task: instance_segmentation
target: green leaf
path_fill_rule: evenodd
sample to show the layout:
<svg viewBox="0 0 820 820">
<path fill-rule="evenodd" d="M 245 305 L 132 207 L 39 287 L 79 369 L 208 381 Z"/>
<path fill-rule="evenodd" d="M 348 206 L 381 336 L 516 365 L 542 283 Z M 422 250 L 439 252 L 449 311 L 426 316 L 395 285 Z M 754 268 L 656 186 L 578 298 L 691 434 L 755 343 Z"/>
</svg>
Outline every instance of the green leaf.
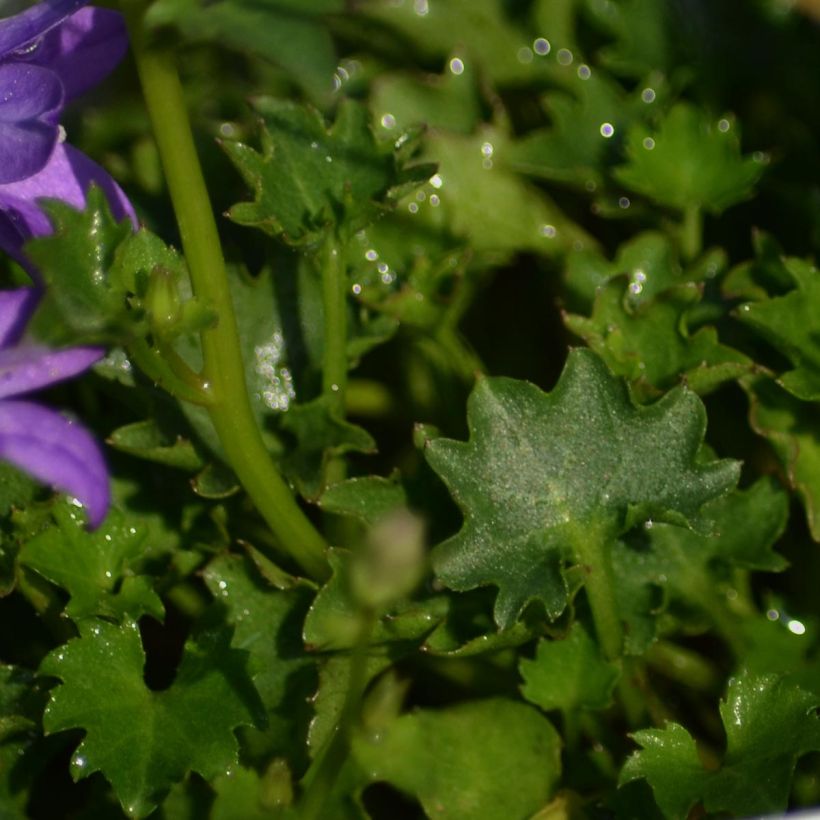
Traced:
<svg viewBox="0 0 820 820">
<path fill-rule="evenodd" d="M 55 750 L 42 740 L 39 729 L 40 721 L 46 694 L 29 670 L 9 665 L 0 665 L 0 815 L 6 820 L 23 820 L 30 816 L 26 809 L 35 780 L 49 763 L 52 754 Z"/>
<path fill-rule="evenodd" d="M 143 678 L 145 659 L 138 627 L 132 620 L 117 626 L 104 621 L 86 621 L 79 624 L 80 636 L 51 652 L 42 663 L 40 673 L 58 678 L 63 682 L 53 690 L 43 720 L 47 734 L 75 728 L 85 730 L 85 737 L 72 756 L 71 771 L 76 780 L 99 771 L 110 781 L 126 813 L 131 817 L 144 817 L 151 813 L 165 791 L 189 771 L 195 771 L 208 780 L 236 766 L 238 745 L 233 730 L 238 726 L 254 723 L 258 714 L 258 698 L 246 670 L 246 654 L 229 648 L 225 633 L 210 633 L 188 642 L 175 680 L 168 690 L 154 692 L 147 687 Z"/>
<path fill-rule="evenodd" d="M 389 74 L 377 77 L 370 95 L 370 109 L 376 121 L 388 132 L 401 133 L 411 127 L 422 124 L 427 127 L 443 129 L 468 134 L 472 132 L 481 119 L 482 112 L 477 80 L 472 63 L 468 63 L 460 75 L 449 71 L 420 80 L 416 76 L 406 73 Z"/>
<path fill-rule="evenodd" d="M 308 742 L 311 756 L 315 758 L 333 737 L 342 713 L 351 679 L 352 655 L 348 653 L 336 653 L 328 656 L 321 664 L 319 676 L 319 687 L 313 699 L 315 715 L 309 727 Z M 363 679 L 362 685 L 366 685 L 393 664 L 394 649 L 379 647 L 371 649 L 365 657 L 361 674 Z"/>
<path fill-rule="evenodd" d="M 303 634 L 306 645 L 313 651 L 353 649 L 361 639 L 363 627 L 367 622 L 367 615 L 354 593 L 352 576 L 356 557 L 346 550 L 332 549 L 327 554 L 333 573 L 331 578 L 317 595 L 305 620 Z M 432 631 L 447 613 L 448 599 L 442 596 L 420 601 L 409 602 L 393 607 L 374 625 L 370 638 L 370 644 L 403 641 L 417 641 Z"/>
<path fill-rule="evenodd" d="M 365 430 L 338 417 L 328 397 L 320 397 L 304 404 L 293 405 L 281 418 L 281 428 L 295 438 L 295 446 L 288 451 L 281 462 L 285 473 L 295 481 L 301 493 L 310 500 L 317 499 L 323 492 L 325 485 L 325 466 L 330 458 L 349 452 L 371 453 L 375 451 L 375 442 Z"/>
<path fill-rule="evenodd" d="M 447 2 L 429 3 L 422 15 L 418 13 L 413 3 L 384 3 L 371 0 L 366 5 L 366 13 L 396 29 L 404 39 L 409 39 L 420 54 L 428 58 L 448 58 L 455 53 L 464 65 L 472 62 L 495 84 L 525 83 L 548 75 L 551 61 L 533 54 L 529 47 L 533 39 L 507 14 L 502 0 L 451 0 Z"/>
<path fill-rule="evenodd" d="M 738 464 L 728 461 L 699 464 L 694 461 L 705 430 L 705 410 L 696 395 L 679 387 L 650 407 L 634 407 L 624 386 L 591 351 L 573 350 L 556 388 L 548 395 L 529 383 L 491 377 L 479 381 L 468 403 L 469 443 L 438 439 L 427 444 L 427 460 L 445 482 L 464 514 L 464 529 L 434 550 L 433 567 L 444 584 L 459 591 L 494 583 L 499 589 L 494 615 L 500 628 L 510 627 L 529 600 L 542 600 L 550 617 L 556 617 L 567 603 L 567 588 L 561 569 L 564 560 L 577 561 L 577 542 L 594 531 L 604 545 L 643 520 L 655 517 L 681 524 L 695 517 L 701 505 L 731 488 L 738 479 Z"/>
<path fill-rule="evenodd" d="M 366 524 L 372 525 L 389 513 L 407 506 L 406 493 L 396 474 L 388 478 L 370 476 L 350 479 L 332 485 L 325 490 L 318 503 L 325 512 L 354 517 Z"/>
<path fill-rule="evenodd" d="M 736 315 L 740 320 L 756 329 L 792 362 L 794 369 L 782 375 L 779 381 L 791 393 L 801 399 L 808 401 L 820 401 L 820 312 L 820 274 L 814 266 L 809 263 L 793 259 L 785 261 L 785 266 L 798 286 L 785 295 L 741 305 Z"/>
<path fill-rule="evenodd" d="M 223 0 L 205 4 L 192 0 L 161 0 L 151 6 L 146 18 L 150 26 L 176 25 L 189 39 L 212 42 L 231 48 L 242 54 L 254 53 L 278 65 L 316 100 L 327 99 L 331 90 L 330 80 L 336 67 L 336 58 L 333 42 L 321 15 L 344 10 L 342 0 L 306 0 L 297 4 L 289 0 L 267 0 L 263 3 L 246 0 Z"/>
<path fill-rule="evenodd" d="M 268 820 L 272 817 L 286 817 L 282 811 L 291 803 L 293 787 L 287 765 L 282 759 L 275 759 L 261 777 L 254 769 L 239 768 L 229 774 L 218 777 L 212 784 L 217 796 L 208 815 L 211 820 Z"/>
<path fill-rule="evenodd" d="M 502 130 L 485 126 L 478 133 L 468 136 L 444 132 L 433 132 L 425 140 L 425 156 L 438 164 L 438 173 L 435 179 L 438 206 L 422 209 L 417 203 L 409 202 L 405 205 L 419 221 L 447 224 L 456 237 L 470 242 L 475 251 L 486 253 L 525 251 L 552 254 L 574 247 L 592 245 L 593 241 L 581 228 L 570 220 L 546 195 L 515 172 L 513 165 L 514 155 L 508 158 L 507 153 L 512 139 Z"/>
<path fill-rule="evenodd" d="M 531 132 L 509 147 L 509 159 L 511 166 L 522 173 L 550 180 L 568 183 L 589 190 L 594 190 L 601 185 L 616 159 L 614 137 L 648 114 L 648 107 L 638 96 L 628 97 L 620 86 L 602 71 L 594 70 L 583 79 L 574 68 L 569 68 L 569 77 L 561 90 L 553 91 L 546 96 L 545 105 L 551 123 L 550 127 Z M 604 129 L 607 123 L 612 130 Z"/>
<path fill-rule="evenodd" d="M 788 563 L 772 549 L 785 529 L 788 517 L 788 496 L 775 481 L 762 477 L 748 489 L 735 491 L 705 504 L 701 511 L 704 532 L 700 532 L 652 521 L 614 546 L 613 561 L 619 605 L 628 625 L 626 647 L 628 654 L 642 654 L 655 637 L 655 621 L 671 600 L 723 626 L 737 622 L 726 607 L 727 591 L 732 586 L 731 568 L 739 568 L 771 572 L 783 571 Z M 734 632 L 726 637 L 736 639 L 738 635 Z M 663 595 L 653 594 L 652 589 L 660 591 Z"/>
<path fill-rule="evenodd" d="M 81 212 L 58 200 L 47 200 L 45 207 L 53 226 L 53 233 L 32 240 L 26 244 L 25 251 L 40 273 L 47 287 L 38 308 L 31 330 L 44 341 L 51 343 L 112 340 L 127 336 L 130 320 L 126 315 L 125 291 L 111 284 L 108 275 L 118 247 L 133 232 L 132 224 L 126 220 L 119 223 L 113 218 L 105 195 L 98 187 L 89 189 L 86 209 Z"/>
<path fill-rule="evenodd" d="M 262 730 L 243 728 L 241 732 L 245 757 L 251 756 L 254 761 L 267 760 L 274 756 L 290 756 L 293 763 L 303 762 L 294 752 L 304 746 L 310 714 L 308 699 L 316 687 L 315 661 L 305 650 L 301 636 L 301 626 L 313 593 L 307 586 L 300 585 L 286 591 L 274 588 L 264 583 L 252 566 L 249 559 L 226 554 L 213 559 L 204 572 L 205 582 L 218 603 L 227 608 L 227 621 L 235 628 L 231 646 L 248 654 L 248 670 L 267 713 L 267 726 Z"/>
<path fill-rule="evenodd" d="M 630 189 L 648 197 L 656 203 L 678 209 L 700 208 L 717 213 L 750 196 L 763 170 L 762 162 L 754 158 L 742 157 L 734 127 L 726 119 L 727 130 L 707 120 L 699 110 L 686 103 L 679 103 L 671 109 L 655 133 L 638 124 L 629 130 L 626 149 L 628 162 L 615 171 L 616 178 Z"/>
<path fill-rule="evenodd" d="M 771 380 L 763 376 L 741 382 L 750 400 L 749 420 L 753 429 L 768 440 L 783 465 L 790 484 L 795 489 L 805 508 L 810 531 L 815 541 L 820 541 L 820 443 L 816 431 L 818 404 L 803 402 L 795 398 Z"/>
<path fill-rule="evenodd" d="M 674 14 L 675 7 L 668 7 L 650 0 L 624 0 L 619 3 L 587 3 L 596 21 L 615 38 L 615 42 L 599 51 L 598 56 L 604 66 L 620 74 L 640 79 L 654 72 L 664 72 L 671 67 L 674 54 L 672 46 L 672 23 L 678 22 Z"/>
<path fill-rule="evenodd" d="M 756 676 L 742 673 L 730 680 L 727 696 L 720 709 L 727 738 L 727 747 L 720 768 L 715 771 L 706 770 L 700 761 L 694 740 L 684 728 L 674 723 L 663 729 L 638 731 L 633 735 L 642 748 L 628 759 L 621 773 L 621 784 L 643 777 L 651 784 L 659 806 L 668 818 L 686 818 L 693 806 L 701 802 L 708 813 L 726 811 L 738 816 L 753 816 L 785 811 L 787 806 L 791 781 L 797 759 L 802 754 L 820 749 L 820 726 L 816 712 L 819 699 L 776 675 Z"/>
<path fill-rule="evenodd" d="M 539 641 L 534 659 L 521 658 L 519 667 L 523 679 L 522 694 L 526 699 L 547 711 L 556 709 L 571 712 L 581 709 L 596 710 L 606 708 L 611 702 L 612 691 L 620 675 L 618 666 L 603 659 L 597 646 L 580 623 L 576 622 L 563 640 Z"/>
<path fill-rule="evenodd" d="M 137 574 L 153 551 L 145 525 L 116 508 L 111 509 L 103 525 L 93 532 L 87 531 L 83 516 L 67 501 L 61 500 L 52 507 L 54 524 L 26 542 L 20 552 L 19 561 L 66 590 L 71 595 L 64 612 L 76 622 L 95 615 L 119 620 L 127 616 L 133 619 L 149 614 L 161 621 L 164 616 L 164 606 L 155 591 L 151 577 Z"/>
<path fill-rule="evenodd" d="M 343 100 L 330 131 L 317 110 L 271 98 L 256 100 L 255 105 L 264 122 L 261 153 L 239 142 L 225 142 L 222 146 L 256 196 L 255 202 L 235 204 L 228 215 L 239 224 L 257 227 L 292 244 L 299 245 L 317 240 L 326 226 L 347 224 L 352 233 L 372 221 L 384 207 L 390 189 L 403 181 L 391 145 L 378 145 L 371 130 L 367 109 L 350 100 Z"/>
<path fill-rule="evenodd" d="M 615 373 L 629 379 L 640 387 L 643 394 L 654 395 L 682 380 L 698 393 L 708 393 L 727 381 L 735 379 L 749 372 L 754 364 L 745 355 L 719 342 L 717 332 L 713 327 L 702 327 L 690 333 L 688 316 L 701 301 L 703 289 L 691 282 L 678 285 L 653 298 L 634 304 L 633 299 L 642 292 L 644 280 L 632 277 L 629 281 L 624 278 L 612 279 L 598 291 L 591 318 L 567 314 L 564 321 L 569 329 L 587 342 Z"/>
<path fill-rule="evenodd" d="M 519 702 L 493 699 L 467 702 L 443 710 L 421 710 L 402 716 L 370 736 L 363 733 L 354 740 L 353 754 L 372 781 L 387 781 L 401 790 L 417 797 L 428 816 L 451 820 L 479 816 L 488 820 L 507 820 L 511 817 L 529 817 L 547 802 L 560 776 L 560 738 L 551 724 L 533 708 Z"/>
<path fill-rule="evenodd" d="M 632 286 L 630 293 L 630 303 L 636 306 L 647 300 L 684 281 L 681 267 L 671 241 L 665 234 L 647 230 L 620 245 L 614 260 L 610 261 L 593 248 L 573 252 L 568 255 L 565 282 L 570 295 L 572 309 L 587 312 L 591 309 L 599 288 L 616 276 L 626 274 Z"/>
<path fill-rule="evenodd" d="M 168 435 L 159 422 L 153 418 L 124 425 L 114 430 L 106 442 L 116 449 L 150 461 L 190 472 L 201 469 L 205 463 L 191 441 L 180 436 Z"/>
</svg>

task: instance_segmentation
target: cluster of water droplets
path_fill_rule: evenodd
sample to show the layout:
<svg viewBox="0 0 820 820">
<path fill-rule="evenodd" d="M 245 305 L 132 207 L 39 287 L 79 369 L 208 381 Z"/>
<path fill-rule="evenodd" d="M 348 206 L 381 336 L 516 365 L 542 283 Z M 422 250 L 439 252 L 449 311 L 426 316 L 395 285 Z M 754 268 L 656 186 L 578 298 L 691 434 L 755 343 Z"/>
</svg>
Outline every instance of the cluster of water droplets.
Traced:
<svg viewBox="0 0 820 820">
<path fill-rule="evenodd" d="M 286 411 L 295 397 L 295 391 L 292 374 L 285 363 L 285 341 L 281 332 L 276 331 L 266 343 L 254 347 L 254 370 L 260 378 L 262 387 L 258 392 L 258 396 L 267 407 L 276 411 Z"/>
</svg>

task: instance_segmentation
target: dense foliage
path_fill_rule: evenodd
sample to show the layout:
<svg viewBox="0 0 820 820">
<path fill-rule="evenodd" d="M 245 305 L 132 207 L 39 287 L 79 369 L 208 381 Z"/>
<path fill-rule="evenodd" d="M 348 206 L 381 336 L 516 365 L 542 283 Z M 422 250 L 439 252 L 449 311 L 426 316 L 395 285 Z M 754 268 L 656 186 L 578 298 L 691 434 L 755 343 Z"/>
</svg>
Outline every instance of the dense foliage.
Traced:
<svg viewBox="0 0 820 820">
<path fill-rule="evenodd" d="M 13 73 L 17 98 L 0 102 L 0 279 L 0 792 L 0 818 L 439 818 L 493 820 L 749 816 L 820 804 L 820 281 L 820 31 L 805 0 L 121 0 L 132 46 L 118 69 L 122 19 L 69 0 L 49 0 L 36 8 L 62 11 L 42 40 L 0 29 L 0 86 Z M 98 64 L 82 84 L 62 63 L 56 35 L 74 20 L 86 27 Z M 4 145 L 25 133 L 18 165 Z"/>
</svg>

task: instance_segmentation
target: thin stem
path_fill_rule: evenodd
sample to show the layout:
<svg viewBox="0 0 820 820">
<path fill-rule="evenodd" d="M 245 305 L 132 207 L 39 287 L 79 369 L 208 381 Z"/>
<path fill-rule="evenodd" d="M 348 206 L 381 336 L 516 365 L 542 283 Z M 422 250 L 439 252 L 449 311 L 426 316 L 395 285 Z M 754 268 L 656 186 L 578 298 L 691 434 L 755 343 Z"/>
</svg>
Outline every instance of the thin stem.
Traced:
<svg viewBox="0 0 820 820">
<path fill-rule="evenodd" d="M 611 661 L 621 656 L 623 645 L 623 628 L 618 612 L 615 595 L 615 584 L 608 541 L 603 528 L 590 527 L 578 534 L 573 543 L 576 559 L 586 570 L 585 588 L 593 618 L 599 643 L 605 658 Z"/>
<path fill-rule="evenodd" d="M 326 240 L 321 258 L 322 264 L 322 285 L 324 316 L 323 392 L 330 400 L 341 417 L 344 413 L 348 366 L 347 353 L 347 285 L 342 250 L 338 241 L 333 237 Z"/>
<path fill-rule="evenodd" d="M 172 361 L 167 360 L 160 351 L 150 346 L 145 339 L 137 339 L 128 346 L 128 355 L 146 376 L 176 398 L 196 404 L 207 406 L 212 402 L 212 397 L 203 379 L 188 368 L 178 357 Z"/>
<path fill-rule="evenodd" d="M 324 316 L 323 376 L 323 394 L 328 400 L 337 417 L 345 418 L 348 371 L 347 346 L 347 282 L 341 243 L 332 235 L 326 239 L 320 258 L 322 267 L 321 273 Z M 343 480 L 346 475 L 346 465 L 342 456 L 336 456 L 330 459 L 325 469 L 324 481 L 331 485 Z M 338 538 L 344 538 L 343 533 L 336 532 L 335 523 L 327 533 L 335 543 L 345 543 Z"/>
<path fill-rule="evenodd" d="M 351 736 L 359 718 L 362 698 L 368 683 L 367 664 L 369 643 L 378 617 L 373 611 L 362 612 L 362 622 L 360 632 L 351 656 L 348 683 L 344 701 L 334 733 L 309 768 L 302 781 L 303 792 L 297 813 L 300 820 L 316 820 L 329 816 L 328 810 L 334 787 L 339 780 L 339 775 L 349 756 Z"/>
<path fill-rule="evenodd" d="M 683 255 L 686 261 L 693 261 L 702 252 L 703 238 L 703 223 L 702 212 L 699 206 L 693 205 L 687 207 L 684 212 L 681 228 L 681 247 Z"/>
<path fill-rule="evenodd" d="M 247 390 L 235 316 L 220 242 L 210 201 L 195 148 L 181 84 L 171 51 L 146 42 L 143 21 L 145 7 L 130 0 L 123 0 L 123 8 L 130 30 L 134 57 L 179 227 L 182 243 L 196 297 L 216 313 L 216 324 L 200 332 L 204 361 L 202 375 L 214 400 L 208 410 L 229 462 L 250 497 L 284 548 L 308 575 L 321 580 L 329 575 L 324 540 L 299 507 L 285 482 L 272 463 L 253 416 Z"/>
</svg>

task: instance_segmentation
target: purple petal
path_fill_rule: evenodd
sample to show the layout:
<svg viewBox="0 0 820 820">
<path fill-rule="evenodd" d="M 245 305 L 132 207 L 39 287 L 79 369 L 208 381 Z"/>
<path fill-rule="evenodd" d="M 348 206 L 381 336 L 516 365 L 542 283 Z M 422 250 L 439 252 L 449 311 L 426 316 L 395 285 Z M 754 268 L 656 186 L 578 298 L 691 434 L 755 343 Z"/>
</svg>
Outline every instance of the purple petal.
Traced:
<svg viewBox="0 0 820 820">
<path fill-rule="evenodd" d="M 52 233 L 52 226 L 37 201 L 42 198 L 57 198 L 80 210 L 86 206 L 86 193 L 92 182 L 101 188 L 106 195 L 115 218 L 119 220 L 129 218 L 136 229 L 138 222 L 133 207 L 123 192 L 106 171 L 68 144 L 58 144 L 46 166 L 37 174 L 21 181 L 0 186 L 0 210 L 5 216 L 5 227 L 0 219 L 0 248 L 20 260 L 22 244 L 33 236 L 43 236 Z"/>
<path fill-rule="evenodd" d="M 0 399 L 25 394 L 70 378 L 86 370 L 104 355 L 104 349 L 88 347 L 79 347 L 56 350 L 33 345 L 22 345 L 0 351 Z"/>
<path fill-rule="evenodd" d="M 0 184 L 16 182 L 37 173 L 44 168 L 58 141 L 59 131 L 57 120 L 64 96 L 62 84 L 56 74 L 39 66 L 20 64 L 0 65 Z"/>
<path fill-rule="evenodd" d="M 68 99 L 73 99 L 96 85 L 114 69 L 124 56 L 128 47 L 128 36 L 122 15 L 112 10 L 99 8 L 84 8 L 74 14 L 40 40 L 36 48 L 29 54 L 14 59 L 27 61 L 50 69 L 61 78 Z"/>
<path fill-rule="evenodd" d="M 39 298 L 39 293 L 34 288 L 21 288 L 13 290 L 0 291 L 0 349 L 16 343 L 21 336 Z"/>
<path fill-rule="evenodd" d="M 21 63 L 0 64 L 0 123 L 15 123 L 44 118 L 59 111 L 64 99 L 63 85 L 55 72 L 41 66 Z"/>
<path fill-rule="evenodd" d="M 0 58 L 4 58 L 16 50 L 21 49 L 33 40 L 43 35 L 56 26 L 66 18 L 86 4 L 88 0 L 45 0 L 16 15 L 0 20 Z"/>
<path fill-rule="evenodd" d="M 13 464 L 39 480 L 76 498 L 87 509 L 90 526 L 97 527 L 103 520 L 110 504 L 110 492 L 107 470 L 100 446 L 84 427 L 55 411 L 35 403 L 22 401 L 2 401 L 0 405 L 0 458 Z"/>
</svg>

